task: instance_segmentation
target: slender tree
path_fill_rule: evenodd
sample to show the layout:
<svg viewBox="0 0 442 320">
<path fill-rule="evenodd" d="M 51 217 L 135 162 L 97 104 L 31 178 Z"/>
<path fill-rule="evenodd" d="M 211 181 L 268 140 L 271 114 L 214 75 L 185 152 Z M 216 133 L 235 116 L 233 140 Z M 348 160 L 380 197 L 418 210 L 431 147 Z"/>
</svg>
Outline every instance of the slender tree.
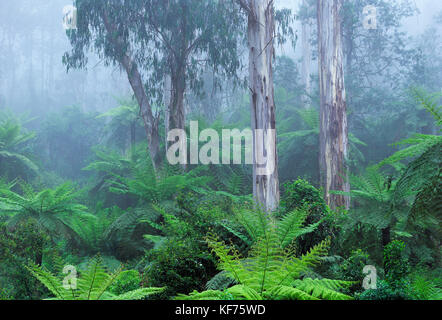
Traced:
<svg viewBox="0 0 442 320">
<path fill-rule="evenodd" d="M 302 85 L 304 86 L 305 94 L 303 97 L 303 103 L 306 108 L 309 106 L 309 97 L 311 93 L 311 87 L 310 80 L 311 74 L 312 52 L 312 48 L 310 42 L 311 41 L 312 25 L 311 27 L 312 20 L 308 14 L 311 4 L 309 0 L 302 0 L 301 12 L 305 14 L 303 15 L 301 23 L 302 23 L 301 28 L 302 61 L 301 68 L 301 77 Z"/>
<path fill-rule="evenodd" d="M 348 135 L 345 94 L 343 62 L 343 54 L 341 38 L 341 22 L 340 11 L 342 7 L 343 0 L 318 0 L 317 20 L 318 24 L 319 70 L 320 102 L 320 153 L 319 157 L 321 181 L 324 188 L 324 193 L 327 203 L 333 208 L 344 206 L 349 208 L 349 196 L 331 194 L 332 190 L 349 192 L 348 174 L 345 162 L 348 149 Z"/>
</svg>

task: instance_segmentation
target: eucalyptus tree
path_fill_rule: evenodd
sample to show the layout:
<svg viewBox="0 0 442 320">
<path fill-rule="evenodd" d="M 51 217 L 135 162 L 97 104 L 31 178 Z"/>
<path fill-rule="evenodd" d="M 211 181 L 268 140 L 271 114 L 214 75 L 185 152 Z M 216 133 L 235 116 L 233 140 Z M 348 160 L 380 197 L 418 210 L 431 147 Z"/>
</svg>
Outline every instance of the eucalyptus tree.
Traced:
<svg viewBox="0 0 442 320">
<path fill-rule="evenodd" d="M 416 126 L 429 124 L 431 120 L 423 110 L 416 112 L 416 103 L 409 94 L 404 95 L 404 90 L 408 91 L 408 87 L 426 85 L 438 73 L 437 52 L 437 34 L 432 34 L 432 41 L 426 41 L 420 36 L 426 49 L 420 51 L 415 42 L 407 33 L 403 25 L 404 20 L 414 15 L 417 11 L 415 2 L 408 0 L 347 0 L 343 2 L 342 19 L 342 42 L 344 57 L 344 65 L 347 109 L 349 130 L 355 134 L 363 141 L 370 141 L 370 148 L 363 149 L 367 165 L 379 161 L 388 156 L 391 151 L 391 144 L 402 138 L 406 138 L 409 131 L 417 131 Z M 429 59 L 426 53 L 429 48 L 435 48 Z M 422 128 L 422 132 L 427 133 L 431 132 L 429 127 Z M 426 73 L 427 66 L 436 71 Z M 434 91 L 439 90 L 439 86 L 426 90 Z"/>
<path fill-rule="evenodd" d="M 318 43 L 320 102 L 320 153 L 319 158 L 321 182 L 324 188 L 325 201 L 333 208 L 341 206 L 349 207 L 349 197 L 341 194 L 330 194 L 332 190 L 349 192 L 348 174 L 345 162 L 348 152 L 348 136 L 344 78 L 344 65 L 341 32 L 341 18 L 340 14 L 343 4 L 343 0 L 318 0 L 318 10 L 317 14 L 318 28 Z"/>
<path fill-rule="evenodd" d="M 314 20 L 311 16 L 311 12 L 315 6 L 312 4 L 312 0 L 302 0 L 299 15 L 301 19 L 301 48 L 302 54 L 301 73 L 301 77 L 302 83 L 304 87 L 305 93 L 303 100 L 304 107 L 307 108 L 308 106 L 308 100 L 311 94 L 311 87 L 310 80 L 312 73 L 311 67 L 313 55 L 311 41 L 313 30 L 313 26 Z"/>
<path fill-rule="evenodd" d="M 278 169 L 278 160 L 276 144 L 276 123 L 274 95 L 273 66 L 275 39 L 280 43 L 284 42 L 284 35 L 293 34 L 290 24 L 291 18 L 288 10 L 275 12 L 274 0 L 236 0 L 247 14 L 248 22 L 249 72 L 249 86 L 251 93 L 251 122 L 252 132 L 263 131 L 262 135 L 253 134 L 253 192 L 256 202 L 263 206 L 265 210 L 273 210 L 277 208 L 280 199 Z M 276 27 L 276 18 L 280 23 Z"/>
<path fill-rule="evenodd" d="M 348 85 L 352 80 L 352 85 L 370 88 L 376 83 L 380 75 L 384 77 L 384 85 L 396 85 L 400 84 L 399 78 L 401 70 L 408 65 L 413 57 L 413 51 L 406 47 L 409 41 L 402 27 L 402 20 L 415 14 L 417 10 L 410 0 L 379 0 L 375 1 L 365 0 L 345 0 L 342 5 L 342 45 L 345 58 L 346 73 L 348 77 Z"/>
<path fill-rule="evenodd" d="M 236 74 L 240 66 L 240 53 L 238 49 L 243 24 L 238 8 L 229 1 L 224 0 L 208 1 L 194 0 L 190 1 L 174 0 L 163 1 L 151 0 L 142 2 L 140 9 L 140 33 L 151 36 L 151 42 L 147 43 L 146 50 L 153 44 L 152 66 L 154 67 L 154 73 L 151 79 L 151 87 L 155 87 L 155 83 L 161 83 L 166 74 L 170 82 L 165 87 L 171 91 L 167 93 L 166 104 L 166 129 L 184 129 L 185 123 L 185 114 L 184 97 L 188 85 L 194 93 L 199 93 L 202 87 L 204 72 L 210 68 L 215 76 L 214 80 L 219 85 L 219 78 L 230 78 L 237 80 Z M 163 87 L 159 86 L 160 94 Z"/>
<path fill-rule="evenodd" d="M 160 137 L 159 128 L 162 99 L 164 87 L 164 80 L 168 75 L 171 80 L 171 91 L 167 127 L 175 129 L 184 129 L 185 122 L 184 94 L 189 83 L 191 90 L 197 90 L 201 87 L 202 71 L 208 67 L 220 74 L 233 77 L 240 66 L 239 54 L 237 52 L 238 38 L 241 22 L 238 9 L 234 7 L 231 1 L 224 0 L 210 1 L 191 0 L 187 1 L 173 0 L 146 0 L 130 1 L 108 0 L 104 1 L 76 0 L 77 14 L 77 30 L 68 30 L 67 34 L 73 47 L 71 52 L 64 54 L 64 62 L 68 68 L 81 68 L 87 66 L 87 51 L 91 49 L 99 54 L 106 64 L 120 66 L 126 73 L 139 106 L 145 129 L 151 158 L 155 169 L 159 168 L 163 159 L 160 149 Z"/>
</svg>

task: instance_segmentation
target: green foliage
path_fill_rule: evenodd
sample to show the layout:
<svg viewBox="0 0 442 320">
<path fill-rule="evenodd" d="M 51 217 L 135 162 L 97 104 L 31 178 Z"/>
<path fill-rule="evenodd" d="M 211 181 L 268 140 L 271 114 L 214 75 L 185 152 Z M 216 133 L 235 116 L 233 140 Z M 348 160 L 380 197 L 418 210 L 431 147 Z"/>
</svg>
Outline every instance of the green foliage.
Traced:
<svg viewBox="0 0 442 320">
<path fill-rule="evenodd" d="M 140 288 L 122 293 L 116 294 L 109 291 L 116 280 L 121 274 L 121 268 L 110 275 L 102 265 L 99 258 L 93 258 L 90 262 L 86 270 L 84 270 L 76 281 L 76 288 L 72 288 L 73 284 L 67 290 L 63 285 L 63 281 L 59 278 L 43 268 L 31 263 L 27 268 L 30 273 L 46 286 L 53 295 L 55 300 L 138 300 L 157 293 L 161 292 L 164 288 Z"/>
<path fill-rule="evenodd" d="M 40 299 L 46 292 L 42 286 L 25 270 L 24 266 L 30 261 L 38 264 L 42 263 L 46 245 L 49 239 L 48 235 L 40 231 L 35 221 L 28 220 L 18 223 L 12 231 L 4 224 L 0 224 L 0 285 L 1 291 L 0 295 L 14 299 L 26 300 L 31 299 Z"/>
<path fill-rule="evenodd" d="M 165 241 L 159 248 L 148 253 L 146 258 L 149 262 L 145 270 L 149 285 L 155 286 L 162 285 L 168 286 L 165 290 L 158 298 L 167 299 L 175 295 L 180 292 L 188 292 L 194 290 L 202 290 L 205 284 L 211 277 L 215 269 L 214 263 L 211 257 L 207 252 L 202 250 L 195 240 L 181 241 L 176 238 L 163 240 Z"/>
<path fill-rule="evenodd" d="M 322 258 L 327 252 L 330 242 L 326 240 L 313 247 L 309 252 L 299 258 L 295 257 L 294 249 L 287 245 L 301 232 L 307 231 L 299 226 L 307 214 L 297 211 L 286 216 L 278 224 L 272 217 L 261 211 L 257 211 L 253 214 L 247 213 L 238 217 L 243 222 L 248 235 L 252 241 L 252 247 L 247 258 L 242 258 L 235 247 L 228 246 L 215 235 L 209 233 L 207 237 L 208 244 L 212 251 L 219 258 L 219 268 L 227 273 L 238 284 L 225 290 L 225 293 L 232 295 L 235 299 L 249 299 L 253 300 L 270 299 L 350 299 L 352 298 L 336 291 L 351 284 L 351 282 L 306 278 L 302 279 L 302 275 L 312 267 L 318 264 Z M 194 292 L 187 296 L 179 295 L 178 299 L 201 299 L 217 297 L 212 290 L 201 293 Z"/>
<path fill-rule="evenodd" d="M 112 253 L 108 251 L 109 244 L 113 239 L 108 237 L 111 226 L 114 227 L 113 223 L 123 215 L 122 210 L 116 207 L 105 209 L 97 206 L 97 211 L 87 219 L 73 219 L 70 224 L 71 227 L 78 236 L 80 240 L 81 246 L 78 248 L 82 254 L 90 256 L 100 253 Z"/>
<path fill-rule="evenodd" d="M 327 277 L 332 278 L 336 278 L 341 279 L 347 281 L 352 281 L 353 285 L 349 287 L 346 293 L 350 293 L 356 295 L 363 290 L 363 281 L 366 275 L 363 271 L 365 266 L 374 264 L 368 253 L 360 249 L 356 249 L 351 251 L 349 257 L 344 259 L 344 258 L 340 256 L 335 256 L 327 257 L 323 264 L 329 267 L 321 274 Z"/>
<path fill-rule="evenodd" d="M 118 216 L 108 227 L 104 232 L 102 238 L 103 239 L 102 244 L 101 251 L 106 252 L 115 256 L 121 260 L 133 259 L 142 255 L 144 251 L 153 247 L 152 243 L 143 236 L 147 233 L 155 233 L 155 229 L 152 228 L 147 221 L 155 220 L 158 215 L 150 206 L 145 208 L 128 209 L 123 212 L 117 209 L 119 211 Z"/>
<path fill-rule="evenodd" d="M 349 194 L 354 202 L 349 214 L 345 219 L 343 226 L 344 230 L 348 230 L 348 235 L 352 236 L 351 229 L 361 229 L 361 224 L 369 229 L 376 234 L 376 238 L 381 239 L 378 234 L 381 230 L 390 237 L 390 229 L 392 229 L 396 235 L 406 235 L 404 226 L 409 219 L 407 203 L 403 198 L 394 205 L 392 201 L 394 195 L 396 184 L 392 176 L 388 176 L 380 172 L 377 166 L 366 167 L 364 174 L 358 175 L 349 174 L 351 189 Z M 349 193 L 334 191 L 334 193 L 341 194 L 347 194 Z M 371 208 L 369 214 L 367 214 L 367 208 Z M 382 243 L 386 240 L 382 238 Z"/>
<path fill-rule="evenodd" d="M 409 294 L 409 290 L 406 288 L 393 289 L 386 281 L 377 281 L 377 289 L 370 289 L 363 292 L 357 296 L 358 300 L 378 300 L 382 301 L 389 300 L 410 300 L 411 296 Z"/>
<path fill-rule="evenodd" d="M 131 177 L 117 176 L 118 180 L 113 181 L 113 186 L 108 190 L 118 194 L 129 194 L 137 197 L 146 203 L 160 202 L 171 199 L 181 191 L 188 190 L 201 193 L 205 192 L 204 188 L 211 179 L 200 174 L 205 169 L 200 167 L 183 174 L 176 174 L 172 171 L 165 170 L 160 176 L 156 176 L 150 165 L 147 161 L 142 161 L 131 168 Z"/>
<path fill-rule="evenodd" d="M 134 99 L 118 100 L 116 109 L 101 105 L 65 108 L 29 125 L 36 133 L 30 132 L 24 119 L 0 109 L 0 299 L 141 299 L 262 299 L 333 300 L 346 299 L 391 300 L 404 299 L 441 300 L 441 214 L 442 210 L 441 169 L 441 94 L 425 92 L 440 89 L 442 59 L 437 29 L 429 28 L 414 44 L 404 46 L 406 39 L 400 20 L 415 13 L 411 1 L 376 0 L 376 7 L 382 12 L 377 21 L 380 32 L 364 29 L 361 23 L 364 8 L 371 0 L 343 1 L 342 39 L 345 60 L 348 126 L 348 154 L 345 160 L 350 176 L 351 192 L 343 194 L 352 196 L 351 210 L 331 211 L 322 198 L 318 158 L 320 125 L 318 76 L 310 75 L 308 93 L 295 61 L 285 56 L 275 57 L 274 74 L 279 179 L 281 183 L 281 206 L 271 214 L 252 207 L 253 174 L 251 165 L 172 166 L 164 163 L 154 169 L 146 152 L 146 134 L 158 139 L 159 160 L 164 156 L 166 123 L 173 129 L 174 118 L 167 119 L 185 99 L 187 120 L 198 114 L 199 132 L 210 127 L 220 134 L 223 129 L 250 127 L 250 96 L 245 82 L 240 84 L 238 71 L 242 64 L 240 51 L 247 21 L 237 1 L 190 0 L 186 1 L 109 1 L 75 0 L 78 16 L 77 29 L 66 31 L 73 49 L 62 58 L 68 69 L 86 67 L 89 49 L 98 53 L 102 62 L 126 69 L 132 85 L 137 70 L 142 76 Z M 291 11 L 275 10 L 275 32 L 278 45 L 293 35 Z M 67 264 L 76 266 L 80 276 L 75 290 L 63 289 L 63 269 Z M 377 265 L 377 289 L 361 291 L 365 265 Z M 316 16 L 314 0 L 304 1 L 296 17 L 308 25 Z M 53 109 L 56 95 L 39 107 L 31 90 L 29 96 L 35 114 Z M 15 102 L 14 111 L 23 108 L 26 102 L 10 90 L 0 101 Z M 71 179 L 88 192 L 77 193 L 65 179 Z M 87 112 L 88 108 L 107 109 L 105 113 Z M 311 33 L 308 40 L 314 45 L 315 36 Z M 129 270 L 122 272 L 121 261 Z M 171 79 L 171 86 L 165 85 L 165 79 Z M 163 95 L 170 92 L 167 102 Z M 89 259 L 100 254 L 102 258 Z"/>
<path fill-rule="evenodd" d="M 442 126 L 442 106 L 438 105 L 438 101 L 442 95 L 439 91 L 439 93 L 428 94 L 424 89 L 420 88 L 416 88 L 412 90 L 413 97 L 420 103 L 422 107 L 430 113 L 433 117 L 437 126 Z"/>
<path fill-rule="evenodd" d="M 398 240 L 394 240 L 387 245 L 384 250 L 384 262 L 385 280 L 393 289 L 397 289 L 404 285 L 403 283 L 409 274 L 409 265 L 407 259 L 403 256 L 403 252 L 405 248 L 405 243 Z"/>
<path fill-rule="evenodd" d="M 420 300 L 442 300 L 442 284 L 440 279 L 436 279 L 432 280 L 427 277 L 424 273 L 415 275 L 412 279 L 411 287 L 412 293 L 413 298 Z M 420 270 L 423 271 L 425 270 Z"/>
<path fill-rule="evenodd" d="M 370 259 L 368 254 L 360 249 L 356 249 L 358 250 L 354 250 L 348 258 L 338 265 L 339 273 L 343 279 L 350 281 L 356 281 L 360 285 L 362 285 L 362 281 L 365 276 L 362 271 L 365 266 L 370 264 Z"/>
<path fill-rule="evenodd" d="M 12 216 L 8 221 L 8 226 L 13 227 L 19 222 L 31 218 L 36 220 L 40 228 L 52 236 L 57 235 L 62 235 L 70 240 L 74 240 L 78 237 L 71 225 L 73 219 L 83 220 L 92 217 L 86 211 L 86 207 L 77 203 L 75 200 L 78 194 L 70 183 L 66 183 L 54 189 L 47 189 L 37 192 L 28 184 L 24 182 L 17 183 L 21 190 L 21 193 L 17 193 L 10 188 L 0 187 L 0 205 L 2 208 L 2 213 Z"/>
<path fill-rule="evenodd" d="M 22 126 L 21 123 L 10 114 L 0 110 L 0 171 L 3 175 L 7 175 L 9 178 L 14 179 L 19 176 L 26 177 L 27 174 L 31 173 L 32 175 L 36 175 L 38 171 L 37 165 L 24 153 L 26 146 L 31 140 L 35 138 L 35 133 L 27 133 Z"/>
<path fill-rule="evenodd" d="M 143 125 L 138 113 L 139 113 L 139 107 L 135 100 L 118 100 L 119 106 L 115 108 L 111 109 L 97 117 L 98 119 L 103 118 L 108 118 L 110 119 L 106 126 L 106 138 L 108 146 L 114 146 L 121 150 L 125 151 L 128 156 L 134 151 L 135 143 L 139 141 L 138 137 L 143 137 Z"/>
<path fill-rule="evenodd" d="M 128 270 L 122 272 L 117 276 L 112 284 L 109 288 L 110 292 L 116 295 L 120 295 L 125 293 L 139 289 L 141 284 L 141 277 L 138 271 L 134 270 Z"/>
<path fill-rule="evenodd" d="M 202 74 L 209 67 L 216 75 L 233 78 L 241 64 L 238 53 L 239 47 L 239 38 L 244 21 L 237 5 L 230 3 L 197 0 L 187 1 L 185 6 L 179 2 L 165 2 L 153 0 L 146 0 L 129 3 L 108 2 L 104 4 L 89 0 L 77 0 L 78 17 L 82 17 L 75 32 L 67 34 L 73 49 L 64 55 L 63 61 L 69 69 L 82 68 L 87 64 L 86 52 L 91 49 L 100 55 L 107 64 L 123 64 L 122 53 L 126 54 L 129 47 L 132 54 L 131 58 L 140 70 L 148 74 L 145 85 L 149 87 L 149 99 L 159 105 L 163 105 L 164 75 L 170 75 L 173 81 L 185 81 L 192 91 L 199 93 L 202 83 Z M 115 31 L 109 30 L 110 25 L 119 26 Z M 199 55 L 205 55 L 204 61 L 198 59 Z M 104 15 L 109 24 L 104 25 Z M 92 28 L 97 33 L 89 33 Z"/>
<path fill-rule="evenodd" d="M 168 298 L 180 293 L 204 289 L 204 284 L 214 276 L 216 272 L 215 262 L 208 249 L 203 237 L 211 229 L 222 229 L 217 222 L 227 217 L 219 205 L 220 200 L 200 199 L 198 194 L 181 192 L 176 198 L 177 208 L 168 208 L 156 205 L 154 207 L 160 217 L 156 222 L 151 220 L 146 222 L 156 229 L 159 234 L 146 234 L 145 237 L 155 243 L 155 248 L 146 254 L 146 272 L 149 284 L 155 286 L 161 283 L 168 287 L 161 297 Z"/>
<path fill-rule="evenodd" d="M 281 201 L 281 205 L 284 209 L 288 211 L 308 205 L 309 209 L 313 212 L 319 215 L 327 213 L 327 208 L 325 203 L 319 190 L 313 186 L 307 181 L 302 179 L 297 180 L 292 182 L 286 182 L 283 187 L 284 192 Z"/>
<path fill-rule="evenodd" d="M 308 181 L 302 179 L 298 179 L 292 182 L 286 182 L 283 186 L 283 192 L 281 198 L 281 205 L 282 211 L 287 212 L 296 209 L 303 209 L 308 212 L 308 214 L 305 220 L 305 224 L 319 224 L 315 230 L 315 232 L 300 235 L 297 240 L 297 244 L 301 253 L 307 252 L 310 247 L 321 240 L 333 234 L 333 229 L 329 218 L 330 216 L 329 209 L 324 200 L 320 191 L 309 183 Z"/>
<path fill-rule="evenodd" d="M 275 231 L 277 236 L 277 239 L 281 248 L 285 248 L 291 244 L 298 237 L 313 231 L 320 225 L 321 221 L 304 226 L 304 224 L 309 213 L 308 207 L 297 208 L 286 214 L 280 219 L 275 219 L 272 217 L 268 217 L 260 210 L 254 210 L 246 208 L 241 208 L 235 211 L 235 217 L 237 221 L 242 228 L 236 228 L 232 225 L 224 224 L 227 230 L 246 242 L 247 244 L 251 245 L 263 238 L 267 237 Z M 245 231 L 244 233 L 241 229 Z"/>
<path fill-rule="evenodd" d="M 235 280 L 230 277 L 229 276 L 227 272 L 223 271 L 221 271 L 206 283 L 205 288 L 206 291 L 214 290 L 223 291 L 237 283 L 235 281 Z"/>
<path fill-rule="evenodd" d="M 417 157 L 433 146 L 441 143 L 442 139 L 442 136 L 420 134 L 416 134 L 412 137 L 404 140 L 395 144 L 398 146 L 403 145 L 411 145 L 407 147 L 398 151 L 391 156 L 385 159 L 379 163 L 379 167 L 389 164 L 394 164 L 402 160 L 413 157 Z"/>
</svg>

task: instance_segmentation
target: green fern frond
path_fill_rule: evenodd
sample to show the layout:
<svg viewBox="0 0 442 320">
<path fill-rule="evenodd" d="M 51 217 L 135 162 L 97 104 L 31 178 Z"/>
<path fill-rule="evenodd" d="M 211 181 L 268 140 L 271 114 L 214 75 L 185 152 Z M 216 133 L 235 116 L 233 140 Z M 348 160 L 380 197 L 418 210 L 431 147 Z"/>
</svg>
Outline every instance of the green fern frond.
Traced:
<svg viewBox="0 0 442 320">
<path fill-rule="evenodd" d="M 300 280 L 295 280 L 293 284 L 295 288 L 296 288 L 318 299 L 329 300 L 352 300 L 352 297 L 339 292 L 340 289 L 347 288 L 355 283 L 354 282 L 333 280 L 327 279 L 315 279 L 307 278 Z"/>
<path fill-rule="evenodd" d="M 126 292 L 119 295 L 112 294 L 109 289 L 112 284 L 121 272 L 121 268 L 112 274 L 108 273 L 100 258 L 96 257 L 90 261 L 86 269 L 82 272 L 76 282 L 76 287 L 65 289 L 62 280 L 39 266 L 32 264 L 26 267 L 43 285 L 45 285 L 54 296 L 51 300 L 138 300 L 150 295 L 156 294 L 162 292 L 165 288 L 141 288 Z"/>
</svg>

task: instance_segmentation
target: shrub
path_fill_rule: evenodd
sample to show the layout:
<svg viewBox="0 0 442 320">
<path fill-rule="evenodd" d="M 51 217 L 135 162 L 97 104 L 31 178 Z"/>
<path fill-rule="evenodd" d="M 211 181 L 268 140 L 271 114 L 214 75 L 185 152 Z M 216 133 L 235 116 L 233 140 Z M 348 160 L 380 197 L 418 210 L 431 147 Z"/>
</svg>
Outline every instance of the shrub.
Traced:
<svg viewBox="0 0 442 320">
<path fill-rule="evenodd" d="M 358 300 L 410 300 L 411 298 L 408 293 L 409 291 L 407 287 L 397 288 L 392 288 L 388 282 L 382 280 L 377 282 L 377 289 L 371 289 L 367 290 L 360 294 L 356 296 Z"/>
<path fill-rule="evenodd" d="M 309 183 L 308 181 L 301 179 L 292 182 L 288 182 L 283 185 L 283 190 L 284 190 L 281 202 L 282 207 L 284 207 L 286 211 L 291 211 L 294 209 L 308 205 L 313 213 L 320 214 L 327 214 L 327 207 L 325 201 L 324 201 L 320 191 Z"/>
<path fill-rule="evenodd" d="M 138 271 L 134 270 L 128 270 L 120 273 L 118 276 L 114 281 L 109 290 L 111 292 L 116 295 L 120 295 L 127 292 L 135 290 L 140 288 L 141 281 L 141 277 Z"/>
<path fill-rule="evenodd" d="M 301 179 L 294 181 L 285 183 L 283 187 L 283 195 L 281 199 L 281 205 L 283 213 L 287 213 L 297 209 L 306 208 L 309 210 L 309 214 L 305 222 L 306 225 L 315 223 L 327 217 L 328 209 L 326 204 L 319 190 L 313 186 L 308 181 Z M 330 222 L 324 221 L 314 233 L 307 234 L 302 236 L 297 239 L 298 248 L 302 254 L 306 253 L 313 245 L 332 234 L 332 228 Z"/>
<path fill-rule="evenodd" d="M 408 274 L 409 276 L 409 264 L 407 260 L 403 255 L 403 251 L 405 248 L 405 243 L 398 240 L 394 240 L 387 245 L 384 250 L 384 263 L 385 279 L 388 284 L 394 289 L 402 287 L 406 285 Z"/>
<path fill-rule="evenodd" d="M 44 250 L 49 238 L 46 234 L 40 231 L 35 221 L 31 219 L 20 223 L 12 230 L 8 229 L 5 224 L 0 224 L 0 286 L 1 290 L 0 295 L 2 300 L 8 298 L 23 300 L 34 299 L 39 299 L 47 293 L 43 286 L 27 272 L 24 266 L 29 261 L 38 264 L 42 264 Z"/>
<path fill-rule="evenodd" d="M 193 290 L 202 290 L 205 284 L 216 272 L 216 267 L 213 259 L 207 251 L 203 251 L 190 242 L 178 242 L 177 239 L 171 239 L 159 248 L 148 253 L 146 259 L 151 262 L 146 269 L 147 282 L 149 286 L 154 286 L 158 285 L 166 287 L 166 290 L 157 297 L 161 299 L 167 299 L 179 293 L 187 293 Z"/>
</svg>

